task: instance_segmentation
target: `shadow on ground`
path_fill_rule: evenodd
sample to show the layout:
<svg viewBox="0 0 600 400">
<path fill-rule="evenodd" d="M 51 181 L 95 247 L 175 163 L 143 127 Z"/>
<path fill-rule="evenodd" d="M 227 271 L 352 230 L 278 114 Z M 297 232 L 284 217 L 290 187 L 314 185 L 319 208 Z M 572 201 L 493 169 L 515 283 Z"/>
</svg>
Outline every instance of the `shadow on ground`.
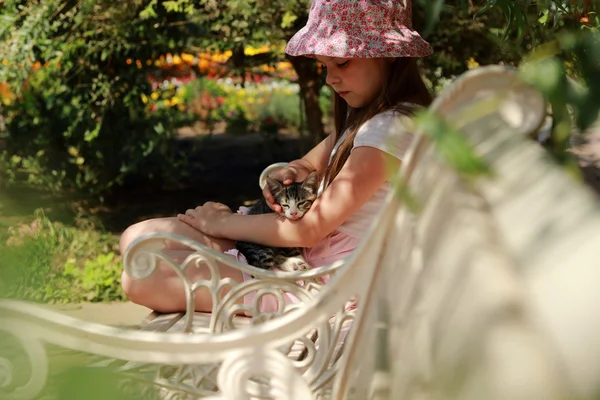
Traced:
<svg viewBox="0 0 600 400">
<path fill-rule="evenodd" d="M 171 189 L 158 188 L 141 182 L 133 182 L 128 186 L 117 190 L 106 198 L 105 203 L 101 205 L 75 201 L 67 196 L 57 197 L 35 190 L 15 187 L 0 194 L 0 215 L 17 222 L 32 215 L 35 209 L 43 208 L 47 215 L 54 220 L 72 224 L 78 212 L 88 214 L 110 232 L 119 233 L 133 223 L 152 217 L 171 216 L 202 204 L 207 201 L 216 201 L 224 203 L 234 210 L 246 202 L 255 200 L 261 195 L 257 180 L 262 170 L 271 163 L 282 161 L 289 161 L 300 157 L 302 153 L 302 142 L 297 136 L 281 135 L 267 140 L 262 134 L 247 134 L 242 136 L 218 135 L 204 139 L 193 162 L 194 167 L 185 186 Z M 192 147 L 197 138 L 184 138 L 178 142 L 179 151 L 183 152 Z"/>
</svg>

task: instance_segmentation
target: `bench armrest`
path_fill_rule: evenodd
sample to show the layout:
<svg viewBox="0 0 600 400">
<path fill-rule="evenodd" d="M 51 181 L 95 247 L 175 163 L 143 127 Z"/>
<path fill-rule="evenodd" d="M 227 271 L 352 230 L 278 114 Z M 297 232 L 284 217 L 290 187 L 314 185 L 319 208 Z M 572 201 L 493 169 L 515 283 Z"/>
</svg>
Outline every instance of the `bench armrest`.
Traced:
<svg viewBox="0 0 600 400">
<path fill-rule="evenodd" d="M 342 267 L 343 260 L 326 267 L 315 268 L 310 270 L 289 272 L 265 270 L 237 261 L 233 257 L 220 253 L 184 236 L 167 233 L 152 233 L 141 237 L 132 242 L 124 256 L 124 270 L 133 279 L 143 279 L 149 276 L 157 269 L 159 262 L 171 268 L 183 282 L 187 303 L 184 332 L 199 331 L 192 326 L 195 309 L 194 295 L 197 290 L 208 290 L 212 298 L 211 322 L 206 333 L 217 333 L 234 328 L 233 317 L 240 315 L 252 316 L 256 323 L 281 315 L 298 306 L 298 304 L 287 304 L 284 299 L 284 294 L 293 295 L 303 303 L 309 302 L 323 287 L 322 277 L 327 275 L 332 276 Z M 179 262 L 164 251 L 167 241 L 185 245 L 195 251 Z M 253 278 L 240 282 L 228 277 L 221 277 L 219 265 L 227 265 Z M 205 268 L 209 271 L 209 279 L 192 282 L 184 273 L 185 269 L 198 267 Z M 259 306 L 261 297 L 267 295 L 276 297 L 279 306 L 276 312 L 262 312 Z M 244 304 L 244 297 L 251 295 L 255 298 L 252 304 Z M 224 294 L 225 289 L 230 289 Z"/>
</svg>

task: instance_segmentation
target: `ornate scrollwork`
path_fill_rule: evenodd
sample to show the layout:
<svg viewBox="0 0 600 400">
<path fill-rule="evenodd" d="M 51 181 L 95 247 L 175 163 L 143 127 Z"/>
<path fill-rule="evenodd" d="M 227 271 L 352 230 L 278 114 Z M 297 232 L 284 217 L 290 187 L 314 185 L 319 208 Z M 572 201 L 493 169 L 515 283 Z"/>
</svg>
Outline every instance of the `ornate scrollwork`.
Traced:
<svg viewBox="0 0 600 400">
<path fill-rule="evenodd" d="M 183 328 L 185 332 L 196 332 L 217 333 L 235 329 L 234 318 L 240 315 L 253 316 L 252 324 L 259 324 L 284 314 L 294 308 L 293 301 L 306 302 L 318 294 L 323 288 L 323 276 L 331 276 L 341 267 L 342 263 L 337 263 L 330 266 L 312 270 L 292 273 L 288 272 L 261 270 L 239 262 L 229 256 L 219 253 L 183 236 L 166 233 L 153 233 L 140 238 L 133 242 L 124 257 L 125 271 L 134 279 L 142 279 L 153 273 L 161 263 L 171 269 L 182 281 L 187 301 L 187 307 Z M 209 327 L 193 327 L 193 320 L 195 309 L 194 295 L 201 290 L 206 291 L 211 295 L 213 307 Z M 166 248 L 167 241 L 190 247 L 193 251 L 183 260 L 177 260 L 170 255 Z M 221 264 L 239 270 L 252 278 L 241 283 L 229 277 L 222 277 L 220 273 Z M 192 282 L 184 271 L 191 268 L 203 268 L 207 273 L 206 279 Z M 262 310 L 261 300 L 269 297 L 277 304 L 268 311 Z M 248 301 L 251 296 L 254 300 Z"/>
<path fill-rule="evenodd" d="M 125 258 L 125 265 L 136 263 L 134 278 L 147 276 L 154 271 L 160 262 L 168 266 L 182 279 L 188 300 L 188 307 L 184 320 L 184 331 L 202 334 L 217 334 L 240 328 L 238 316 L 243 315 L 250 317 L 249 324 L 255 326 L 293 312 L 318 295 L 324 288 L 324 276 L 332 276 L 341 268 L 342 262 L 328 267 L 298 272 L 265 271 L 237 262 L 231 257 L 222 255 L 186 238 L 166 233 L 158 233 L 149 235 L 134 242 Z M 353 312 L 340 312 L 336 317 L 339 321 L 332 320 L 317 326 L 307 326 L 305 331 L 300 332 L 286 344 L 274 349 L 281 357 L 277 359 L 280 367 L 283 363 L 297 374 L 304 384 L 317 394 L 330 389 L 339 356 L 341 343 L 349 325 L 343 323 L 353 319 Z M 160 387 L 161 398 L 182 398 L 208 395 L 224 388 L 217 383 L 217 375 L 224 368 L 218 364 L 190 365 L 186 364 L 159 368 L 154 384 Z M 213 302 L 209 326 L 194 327 L 194 295 L 201 290 L 209 292 Z M 250 381 L 246 395 L 263 395 L 277 375 L 266 374 Z M 174 260 L 165 249 L 166 241 L 177 242 L 196 250 L 183 260 Z M 220 266 L 224 264 L 240 270 L 253 278 L 240 282 L 221 276 Z M 185 271 L 189 268 L 204 268 L 206 278 L 192 283 Z M 254 355 L 250 355 L 250 360 L 238 360 L 235 365 L 249 365 Z M 262 307 L 262 302 L 268 299 L 271 305 L 268 310 Z"/>
<path fill-rule="evenodd" d="M 124 269 L 129 276 L 134 279 L 143 279 L 151 275 L 157 267 L 160 259 L 160 252 L 166 248 L 166 240 L 162 238 L 149 238 L 148 240 L 144 240 L 133 244 L 131 248 L 126 254 L 124 260 Z"/>
<path fill-rule="evenodd" d="M 268 399 L 312 399 L 313 395 L 309 386 L 297 370 L 290 364 L 289 359 L 277 351 L 260 348 L 248 349 L 233 354 L 224 361 L 218 375 L 218 382 L 223 398 L 246 400 L 254 399 L 258 396 Z"/>
<path fill-rule="evenodd" d="M 2 321 L 2 327 L 0 327 L 0 398 L 12 399 L 17 400 L 34 398 L 40 394 L 46 385 L 48 374 L 48 360 L 46 350 L 40 341 L 20 330 L 15 330 L 19 325 L 13 321 Z"/>
</svg>

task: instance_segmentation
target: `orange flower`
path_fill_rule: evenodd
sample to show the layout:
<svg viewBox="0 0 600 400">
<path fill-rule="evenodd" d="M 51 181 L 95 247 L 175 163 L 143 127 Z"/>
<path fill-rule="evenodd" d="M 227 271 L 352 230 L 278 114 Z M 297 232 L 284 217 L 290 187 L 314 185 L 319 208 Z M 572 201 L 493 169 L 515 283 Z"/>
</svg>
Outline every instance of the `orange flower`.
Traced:
<svg viewBox="0 0 600 400">
<path fill-rule="evenodd" d="M 14 99 L 14 95 L 10 90 L 10 86 L 6 83 L 0 83 L 0 102 L 5 103 L 9 103 Z"/>
<path fill-rule="evenodd" d="M 182 53 L 181 56 L 182 61 L 191 66 L 192 65 L 194 64 L 195 58 L 192 54 Z"/>
</svg>

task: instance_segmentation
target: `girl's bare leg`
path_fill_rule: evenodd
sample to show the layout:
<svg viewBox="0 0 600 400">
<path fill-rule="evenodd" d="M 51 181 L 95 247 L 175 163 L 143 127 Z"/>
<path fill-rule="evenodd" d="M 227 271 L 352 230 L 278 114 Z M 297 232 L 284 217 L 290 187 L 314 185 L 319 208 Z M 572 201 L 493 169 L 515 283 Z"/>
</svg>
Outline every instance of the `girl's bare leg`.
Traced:
<svg viewBox="0 0 600 400">
<path fill-rule="evenodd" d="M 142 305 L 159 312 L 174 312 L 185 311 L 186 307 L 184 286 L 182 281 L 168 265 L 159 265 L 156 271 L 147 278 L 140 280 L 135 280 L 129 277 L 124 270 L 122 277 L 122 286 L 125 293 L 132 302 Z M 120 250 L 122 255 L 131 242 L 142 235 L 158 232 L 166 232 L 182 235 L 199 242 L 217 251 L 222 252 L 234 248 L 235 244 L 232 240 L 213 238 L 202 233 L 175 218 L 158 218 L 140 222 L 129 227 L 124 231 L 120 239 Z M 194 251 L 179 243 L 169 242 L 165 252 L 180 262 Z M 212 311 L 212 300 L 210 294 L 205 290 L 198 290 L 195 297 L 196 311 Z M 208 268 L 187 268 L 185 274 L 192 282 L 211 277 Z M 230 277 L 240 282 L 244 279 L 241 272 L 225 265 L 220 265 L 220 277 Z"/>
</svg>

